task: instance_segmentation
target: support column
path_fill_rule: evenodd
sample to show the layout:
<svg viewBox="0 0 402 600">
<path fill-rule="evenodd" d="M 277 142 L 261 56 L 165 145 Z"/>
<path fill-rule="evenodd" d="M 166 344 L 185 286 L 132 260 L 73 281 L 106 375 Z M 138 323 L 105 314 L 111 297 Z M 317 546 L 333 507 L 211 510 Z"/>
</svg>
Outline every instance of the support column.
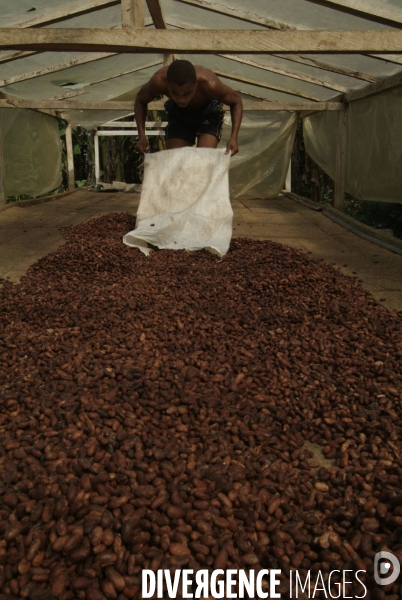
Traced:
<svg viewBox="0 0 402 600">
<path fill-rule="evenodd" d="M 311 174 L 310 178 L 311 192 L 311 198 L 313 201 L 318 203 L 320 199 L 320 195 L 319 174 L 319 168 L 317 164 L 312 158 L 311 161 Z"/>
<path fill-rule="evenodd" d="M 65 136 L 66 136 L 67 159 L 68 181 L 68 190 L 71 191 L 75 189 L 75 181 L 74 158 L 72 137 L 72 128 L 69 123 L 66 128 Z"/>
<path fill-rule="evenodd" d="M 5 174 L 4 163 L 3 142 L 2 133 L 1 120 L 0 116 L 0 206 L 7 204 L 7 199 L 5 185 Z"/>
<path fill-rule="evenodd" d="M 97 132 L 95 132 L 94 139 L 95 162 L 95 183 L 98 184 L 100 183 L 100 168 L 99 147 L 99 137 Z"/>
<path fill-rule="evenodd" d="M 122 27 L 139 28 L 145 28 L 144 5 L 144 0 L 121 0 L 122 20 Z"/>
<path fill-rule="evenodd" d="M 335 171 L 333 207 L 344 213 L 345 205 L 345 187 L 346 165 L 347 133 L 347 125 L 348 111 L 347 108 L 342 111 L 338 111 L 337 140 L 336 151 L 336 160 Z"/>
<path fill-rule="evenodd" d="M 169 66 L 174 60 L 174 54 L 169 53 L 165 53 L 164 55 L 164 59 L 163 64 L 165 66 Z"/>
<path fill-rule="evenodd" d="M 291 192 L 291 168 L 292 162 L 290 158 L 290 160 L 285 182 L 285 191 L 287 192 Z"/>
</svg>

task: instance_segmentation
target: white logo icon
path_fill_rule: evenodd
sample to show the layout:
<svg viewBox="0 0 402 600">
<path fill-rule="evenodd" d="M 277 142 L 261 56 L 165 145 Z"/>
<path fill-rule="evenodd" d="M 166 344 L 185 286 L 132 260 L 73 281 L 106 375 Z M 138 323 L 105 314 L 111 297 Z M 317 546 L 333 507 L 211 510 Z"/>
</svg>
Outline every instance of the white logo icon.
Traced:
<svg viewBox="0 0 402 600">
<path fill-rule="evenodd" d="M 400 572 L 400 564 L 398 560 L 394 555 L 389 552 L 385 551 L 380 551 L 375 555 L 374 562 L 374 577 L 377 584 L 382 585 L 386 585 L 394 583 L 398 577 Z M 391 573 L 390 573 L 392 565 L 393 569 Z M 390 574 L 386 577 L 383 577 L 388 574 Z"/>
</svg>

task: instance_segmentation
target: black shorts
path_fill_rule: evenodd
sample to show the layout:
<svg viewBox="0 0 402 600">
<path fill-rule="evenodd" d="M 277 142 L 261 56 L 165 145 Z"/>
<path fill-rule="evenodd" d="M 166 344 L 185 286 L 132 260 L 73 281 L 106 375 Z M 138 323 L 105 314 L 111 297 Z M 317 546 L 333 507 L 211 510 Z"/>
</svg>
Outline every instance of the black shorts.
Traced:
<svg viewBox="0 0 402 600">
<path fill-rule="evenodd" d="M 216 100 L 212 100 L 205 108 L 193 110 L 179 107 L 173 100 L 169 99 L 165 103 L 165 109 L 168 114 L 168 125 L 165 133 L 166 139 L 178 138 L 187 141 L 190 145 L 194 145 L 197 137 L 202 133 L 207 133 L 216 137 L 219 141 L 221 137 L 224 113 L 224 109 L 222 103 Z"/>
</svg>

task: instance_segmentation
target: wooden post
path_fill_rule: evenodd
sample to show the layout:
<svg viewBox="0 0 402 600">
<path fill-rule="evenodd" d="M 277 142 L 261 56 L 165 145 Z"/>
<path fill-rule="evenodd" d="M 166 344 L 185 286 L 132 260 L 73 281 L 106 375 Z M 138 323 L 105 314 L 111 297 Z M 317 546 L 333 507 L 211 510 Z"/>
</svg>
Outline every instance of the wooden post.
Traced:
<svg viewBox="0 0 402 600">
<path fill-rule="evenodd" d="M 164 56 L 163 65 L 165 66 L 169 66 L 174 60 L 174 54 L 169 53 L 165 53 Z"/>
<path fill-rule="evenodd" d="M 122 20 L 122 24 L 123 28 L 127 27 L 132 28 L 145 28 L 144 5 L 144 0 L 121 0 Z"/>
<path fill-rule="evenodd" d="M 290 158 L 290 160 L 285 182 L 285 191 L 287 192 L 291 192 L 291 166 L 292 162 Z"/>
<path fill-rule="evenodd" d="M 95 161 L 95 183 L 98 184 L 100 183 L 100 169 L 99 148 L 99 137 L 97 132 L 95 130 L 94 141 Z"/>
<path fill-rule="evenodd" d="M 68 181 L 68 190 L 71 191 L 75 189 L 75 181 L 74 158 L 73 150 L 72 133 L 72 128 L 69 123 L 66 128 L 65 137 L 66 135 L 67 159 Z"/>
<path fill-rule="evenodd" d="M 338 112 L 337 138 L 336 147 L 336 156 L 333 207 L 344 213 L 345 205 L 345 186 L 346 164 L 347 134 L 347 117 L 348 111 L 346 110 Z"/>
<path fill-rule="evenodd" d="M 311 199 L 315 202 L 319 202 L 320 195 L 319 190 L 320 192 L 319 179 L 319 171 L 317 163 L 311 158 L 311 174 L 310 178 L 311 192 Z"/>
<path fill-rule="evenodd" d="M 5 172 L 4 163 L 3 142 L 2 133 L 1 120 L 0 116 L 0 206 L 7 204 L 7 199 L 5 185 Z"/>
</svg>

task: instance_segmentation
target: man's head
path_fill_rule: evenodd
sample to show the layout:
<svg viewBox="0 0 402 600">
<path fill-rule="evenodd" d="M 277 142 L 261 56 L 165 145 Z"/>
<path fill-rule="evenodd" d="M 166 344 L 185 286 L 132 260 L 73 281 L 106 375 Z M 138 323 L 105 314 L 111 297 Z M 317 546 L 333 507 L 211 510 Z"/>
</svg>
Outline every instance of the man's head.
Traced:
<svg viewBox="0 0 402 600">
<path fill-rule="evenodd" d="M 169 65 L 167 72 L 167 83 L 170 97 L 181 107 L 187 106 L 195 94 L 197 85 L 196 71 L 192 63 L 186 60 L 177 60 Z"/>
</svg>

